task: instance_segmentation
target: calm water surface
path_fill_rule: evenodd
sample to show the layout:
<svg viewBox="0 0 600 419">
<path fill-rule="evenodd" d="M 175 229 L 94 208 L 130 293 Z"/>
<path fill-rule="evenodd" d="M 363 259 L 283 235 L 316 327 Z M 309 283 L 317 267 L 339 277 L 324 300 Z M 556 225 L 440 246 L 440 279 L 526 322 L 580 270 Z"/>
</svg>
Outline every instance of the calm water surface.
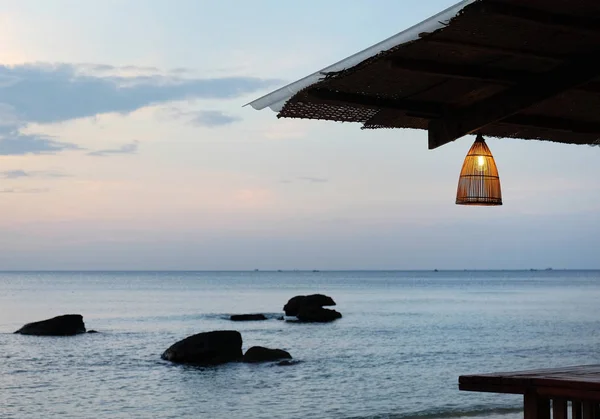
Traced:
<svg viewBox="0 0 600 419">
<path fill-rule="evenodd" d="M 51 418 L 430 418 L 474 416 L 511 418 L 519 416 L 521 396 L 459 392 L 456 379 L 462 374 L 593 363 L 600 363 L 600 271 L 495 272 L 190 272 L 0 273 L 0 419 Z M 176 341 L 194 333 L 234 328 L 242 333 L 245 349 L 257 345 L 287 349 L 298 362 L 289 366 L 231 364 L 208 368 L 173 365 L 160 359 L 161 352 Z M 331 324 L 294 324 L 276 320 L 285 302 L 294 295 L 317 292 L 332 295 L 344 317 Z M 62 338 L 22 336 L 11 333 L 25 323 L 66 313 L 82 313 L 87 327 L 102 333 Z M 264 322 L 231 323 L 228 314 L 260 311 L 273 318 Z"/>
</svg>

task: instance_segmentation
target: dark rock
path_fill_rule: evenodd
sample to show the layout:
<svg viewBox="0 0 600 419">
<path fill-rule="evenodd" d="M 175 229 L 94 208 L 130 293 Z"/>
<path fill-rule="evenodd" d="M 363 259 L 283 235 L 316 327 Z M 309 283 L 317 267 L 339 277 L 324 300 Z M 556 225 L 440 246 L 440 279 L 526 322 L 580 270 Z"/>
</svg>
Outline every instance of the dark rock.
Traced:
<svg viewBox="0 0 600 419">
<path fill-rule="evenodd" d="M 93 333 L 91 334 L 100 333 L 98 331 L 94 330 L 90 330 L 86 332 L 89 333 Z"/>
<path fill-rule="evenodd" d="M 284 320 L 284 316 L 280 316 L 276 318 L 278 319 L 276 320 L 280 320 L 280 321 Z"/>
<path fill-rule="evenodd" d="M 278 366 L 289 366 L 294 365 L 298 363 L 298 361 L 297 361 L 284 360 L 277 363 Z"/>
<path fill-rule="evenodd" d="M 214 365 L 228 362 L 241 360 L 243 356 L 242 349 L 242 338 L 240 332 L 227 330 L 229 331 L 215 331 L 196 334 L 188 337 L 174 344 L 165 351 L 161 356 L 162 359 L 178 363 L 184 363 L 200 365 Z"/>
<path fill-rule="evenodd" d="M 322 308 L 323 307 L 301 307 L 296 317 L 297 317 L 300 322 L 329 322 L 333 321 L 342 317 L 341 313 L 340 313 L 335 310 Z"/>
<path fill-rule="evenodd" d="M 298 312 L 301 307 L 316 307 L 331 306 L 335 306 L 336 304 L 332 298 L 328 296 L 320 294 L 312 294 L 314 295 L 302 296 L 296 296 L 290 299 L 287 304 L 283 308 L 286 315 L 291 316 L 296 316 Z"/>
<path fill-rule="evenodd" d="M 267 320 L 266 316 L 262 314 L 242 314 L 238 315 L 232 315 L 229 320 L 236 321 L 250 321 Z"/>
<path fill-rule="evenodd" d="M 243 362 L 250 363 L 263 362 L 274 361 L 282 359 L 292 359 L 292 356 L 286 351 L 279 349 L 272 349 L 259 346 L 254 346 L 247 350 L 243 358 Z"/>
<path fill-rule="evenodd" d="M 76 314 L 68 314 L 41 321 L 26 324 L 15 333 L 27 335 L 52 336 L 69 336 L 87 332 L 86 331 L 82 315 Z"/>
</svg>

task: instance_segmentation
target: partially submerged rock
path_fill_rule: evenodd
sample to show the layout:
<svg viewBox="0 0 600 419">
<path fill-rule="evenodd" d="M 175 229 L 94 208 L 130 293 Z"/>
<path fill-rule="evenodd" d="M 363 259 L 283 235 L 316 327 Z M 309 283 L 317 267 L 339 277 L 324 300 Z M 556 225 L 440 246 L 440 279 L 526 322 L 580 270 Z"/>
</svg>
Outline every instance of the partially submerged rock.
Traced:
<svg viewBox="0 0 600 419">
<path fill-rule="evenodd" d="M 230 316 L 230 320 L 235 321 L 256 321 L 267 320 L 266 316 L 262 314 L 240 314 L 238 315 L 232 315 Z"/>
<path fill-rule="evenodd" d="M 27 335 L 50 336 L 69 336 L 84 333 L 87 331 L 86 330 L 82 315 L 76 314 L 68 314 L 41 321 L 28 323 L 14 333 Z"/>
<path fill-rule="evenodd" d="M 322 308 L 325 306 L 335 306 L 336 304 L 332 298 L 322 294 L 312 294 L 314 295 L 296 296 L 290 299 L 283 309 L 284 309 L 286 316 L 294 316 L 301 322 L 329 322 L 338 319 L 342 317 L 341 313 L 334 310 Z"/>
<path fill-rule="evenodd" d="M 243 356 L 242 349 L 242 338 L 240 333 L 236 331 L 227 330 L 225 331 L 216 331 L 200 333 L 190 336 L 174 344 L 165 351 L 161 356 L 162 359 L 178 363 L 183 363 L 199 365 L 212 365 L 241 360 Z"/>
<path fill-rule="evenodd" d="M 296 316 L 300 322 L 317 322 L 321 323 L 333 321 L 342 317 L 341 313 L 337 312 L 336 310 L 328 309 L 320 307 L 302 307 Z"/>
<path fill-rule="evenodd" d="M 297 316 L 299 310 L 303 307 L 314 307 L 335 306 L 336 304 L 332 298 L 328 296 L 321 294 L 312 294 L 314 295 L 300 296 L 296 296 L 290 299 L 286 305 L 282 308 L 287 316 Z"/>
<path fill-rule="evenodd" d="M 279 349 L 272 349 L 259 346 L 255 346 L 248 349 L 243 358 L 243 362 L 250 363 L 262 362 L 275 361 L 283 359 L 292 359 L 292 356 L 286 351 Z"/>
</svg>

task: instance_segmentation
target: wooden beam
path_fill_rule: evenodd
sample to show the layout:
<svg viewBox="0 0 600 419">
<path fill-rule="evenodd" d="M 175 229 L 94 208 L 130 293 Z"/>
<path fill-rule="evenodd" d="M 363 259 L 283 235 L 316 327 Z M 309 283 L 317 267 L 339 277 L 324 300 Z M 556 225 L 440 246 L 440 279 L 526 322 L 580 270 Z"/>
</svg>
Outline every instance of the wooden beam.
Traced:
<svg viewBox="0 0 600 419">
<path fill-rule="evenodd" d="M 519 83 L 531 77 L 535 73 L 502 69 L 485 66 L 443 63 L 429 60 L 419 60 L 400 57 L 389 58 L 390 65 L 394 68 L 424 74 L 460 79 L 476 80 L 498 84 L 507 85 Z"/>
<path fill-rule="evenodd" d="M 536 76 L 543 73 L 538 73 L 526 71 L 511 70 L 480 65 L 470 65 L 445 63 L 429 60 L 421 60 L 399 57 L 395 57 L 388 59 L 392 68 L 424 74 L 457 79 L 474 80 L 502 85 L 512 85 L 527 81 Z M 596 82 L 591 82 L 577 88 L 576 90 L 591 92 L 595 93 L 600 92 L 600 83 Z"/>
<path fill-rule="evenodd" d="M 596 54 L 590 54 L 565 63 L 557 67 L 552 71 L 535 76 L 504 91 L 463 108 L 449 110 L 442 118 L 431 120 L 429 124 L 429 148 L 433 149 L 473 132 L 487 125 L 504 119 L 538 103 L 571 89 L 588 82 L 600 74 L 600 57 Z"/>
<path fill-rule="evenodd" d="M 396 111 L 412 116 L 426 119 L 442 117 L 445 109 L 441 104 L 431 102 L 394 99 L 385 99 L 359 94 L 334 91 L 321 88 L 307 91 L 312 102 L 333 105 L 346 105 Z M 499 123 L 512 125 L 586 134 L 600 134 L 600 122 L 595 122 L 545 116 L 541 115 L 530 115 L 520 114 L 511 116 L 499 121 Z"/>
<path fill-rule="evenodd" d="M 569 58 L 562 55 L 552 54 L 548 54 L 535 51 L 495 46 L 463 41 L 459 41 L 448 39 L 432 37 L 422 38 L 422 42 L 426 42 L 431 44 L 435 44 L 452 48 L 465 48 L 475 51 L 479 51 L 487 53 L 521 57 L 526 58 L 558 62 L 564 61 L 564 60 Z"/>
<path fill-rule="evenodd" d="M 575 16 L 571 15 L 554 13 L 543 10 L 530 8 L 507 3 L 491 2 L 482 4 L 482 11 L 514 20 L 519 20 L 530 24 L 568 31 L 596 37 L 600 36 L 600 20 L 583 16 Z M 565 8 L 568 9 L 568 4 L 567 2 Z"/>
<path fill-rule="evenodd" d="M 550 419 L 550 403 L 549 399 L 537 395 L 533 392 L 526 392 L 524 395 L 524 419 Z"/>
<path fill-rule="evenodd" d="M 497 122 L 500 124 L 506 124 L 519 126 L 541 128 L 556 131 L 571 132 L 581 134 L 597 134 L 600 139 L 600 122 L 585 121 L 554 117 L 537 115 L 518 114 L 506 118 Z"/>
<path fill-rule="evenodd" d="M 552 419 L 568 419 L 568 403 L 566 398 L 552 398 Z"/>
</svg>

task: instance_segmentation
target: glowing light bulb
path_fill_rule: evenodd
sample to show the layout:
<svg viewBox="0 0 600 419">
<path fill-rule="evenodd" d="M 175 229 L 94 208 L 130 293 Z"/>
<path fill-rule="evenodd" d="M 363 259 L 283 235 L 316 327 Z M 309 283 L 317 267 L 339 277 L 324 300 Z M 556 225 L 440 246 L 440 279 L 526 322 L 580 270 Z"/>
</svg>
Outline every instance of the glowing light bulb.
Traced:
<svg viewBox="0 0 600 419">
<path fill-rule="evenodd" d="M 485 165 L 485 160 L 484 156 L 478 156 L 477 161 L 478 168 L 479 170 L 483 170 Z"/>
</svg>

